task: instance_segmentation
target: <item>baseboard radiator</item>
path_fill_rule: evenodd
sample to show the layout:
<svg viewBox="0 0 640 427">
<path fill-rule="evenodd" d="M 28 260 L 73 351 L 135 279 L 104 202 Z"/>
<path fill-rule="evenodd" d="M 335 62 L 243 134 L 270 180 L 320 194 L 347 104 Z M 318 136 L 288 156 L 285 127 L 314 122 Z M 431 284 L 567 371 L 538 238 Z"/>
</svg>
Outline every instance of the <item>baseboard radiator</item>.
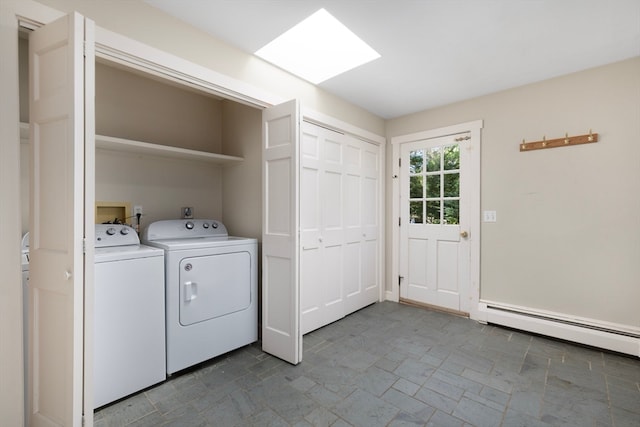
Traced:
<svg viewBox="0 0 640 427">
<path fill-rule="evenodd" d="M 496 324 L 552 337 L 640 357 L 640 327 L 615 324 L 576 317 L 570 317 L 551 312 L 531 309 L 523 307 L 487 301 L 480 301 L 478 313 L 472 313 L 472 319 L 476 317 L 478 321 Z"/>
</svg>

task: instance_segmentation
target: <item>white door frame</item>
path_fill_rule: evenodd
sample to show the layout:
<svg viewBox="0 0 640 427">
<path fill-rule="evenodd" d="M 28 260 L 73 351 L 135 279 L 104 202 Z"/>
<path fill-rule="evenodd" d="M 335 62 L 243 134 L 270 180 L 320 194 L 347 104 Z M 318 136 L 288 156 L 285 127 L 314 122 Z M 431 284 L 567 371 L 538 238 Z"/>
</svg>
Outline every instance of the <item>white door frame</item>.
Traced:
<svg viewBox="0 0 640 427">
<path fill-rule="evenodd" d="M 461 301 L 461 311 L 468 312 L 471 319 L 478 319 L 478 308 L 480 292 L 480 157 L 482 119 L 459 124 L 395 137 L 391 137 L 392 151 L 392 174 L 391 197 L 392 217 L 391 266 L 391 286 L 385 296 L 387 300 L 399 302 L 400 240 L 400 225 L 396 218 L 400 218 L 400 172 L 399 165 L 401 144 L 427 139 L 464 133 L 469 133 L 471 137 L 469 149 L 470 153 L 470 164 L 468 168 L 468 175 L 470 183 L 470 192 L 469 205 L 470 213 L 469 234 L 470 252 L 469 297 L 467 301 Z"/>
</svg>

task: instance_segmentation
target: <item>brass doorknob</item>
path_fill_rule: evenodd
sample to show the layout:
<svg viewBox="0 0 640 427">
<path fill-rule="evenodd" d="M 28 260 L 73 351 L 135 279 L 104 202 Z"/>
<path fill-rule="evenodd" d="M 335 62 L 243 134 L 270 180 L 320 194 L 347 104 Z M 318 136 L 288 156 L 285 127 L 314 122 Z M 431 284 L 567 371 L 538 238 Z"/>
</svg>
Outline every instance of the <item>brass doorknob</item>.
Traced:
<svg viewBox="0 0 640 427">
<path fill-rule="evenodd" d="M 469 234 L 468 233 L 467 231 L 462 231 L 460 234 L 461 237 L 463 238 L 467 238 Z"/>
</svg>

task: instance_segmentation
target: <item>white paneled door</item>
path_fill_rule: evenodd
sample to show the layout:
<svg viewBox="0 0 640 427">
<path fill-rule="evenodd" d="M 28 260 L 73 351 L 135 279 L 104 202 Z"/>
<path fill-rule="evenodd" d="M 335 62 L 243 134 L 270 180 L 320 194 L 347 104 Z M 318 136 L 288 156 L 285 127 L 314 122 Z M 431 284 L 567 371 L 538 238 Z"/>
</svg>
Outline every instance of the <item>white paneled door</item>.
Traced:
<svg viewBox="0 0 640 427">
<path fill-rule="evenodd" d="M 406 300 L 457 311 L 465 311 L 465 306 L 460 302 L 469 295 L 470 246 L 469 241 L 469 187 L 465 170 L 469 165 L 469 137 L 457 135 L 422 140 L 401 144 L 400 152 L 400 297 Z"/>
<path fill-rule="evenodd" d="M 303 122 L 301 142 L 300 205 L 300 259 L 301 331 L 305 334 L 339 319 L 378 300 L 379 296 L 378 264 L 379 220 L 379 197 L 380 147 L 354 137 L 307 122 Z"/>
<path fill-rule="evenodd" d="M 93 28 L 92 23 L 77 14 L 72 14 L 36 30 L 31 34 L 29 45 L 30 87 L 30 120 L 32 173 L 31 177 L 30 264 L 29 320 L 30 352 L 28 368 L 29 376 L 29 426 L 81 426 L 83 414 L 83 366 L 84 362 L 83 321 L 85 262 L 83 247 L 85 220 L 85 184 L 91 200 L 94 182 L 85 182 L 85 118 L 93 121 L 93 110 L 89 109 L 85 117 L 85 60 L 92 63 L 94 59 L 89 48 L 85 58 L 85 31 L 90 32 Z M 86 84 L 93 87 L 92 75 Z M 87 128 L 93 130 L 91 122 Z"/>
<path fill-rule="evenodd" d="M 297 101 L 292 101 L 263 110 L 263 200 L 262 285 L 263 289 L 262 350 L 294 364 L 302 361 L 302 335 L 339 319 L 378 300 L 380 296 L 380 191 L 381 150 L 379 146 L 301 119 Z"/>
<path fill-rule="evenodd" d="M 345 190 L 344 201 L 345 241 L 345 256 L 344 283 L 345 315 L 360 309 L 379 300 L 380 296 L 380 263 L 379 256 L 380 242 L 379 238 L 380 228 L 380 186 L 381 148 L 377 145 L 347 136 L 345 144 L 345 166 L 344 170 Z"/>
<path fill-rule="evenodd" d="M 301 159 L 300 186 L 300 263 L 301 329 L 304 334 L 344 317 L 343 270 L 346 266 L 344 239 L 345 228 L 343 215 L 345 199 L 344 178 L 344 135 L 340 133 L 303 121 L 300 154 Z"/>
<path fill-rule="evenodd" d="M 299 107 L 295 100 L 263 110 L 263 145 L 262 149 L 263 165 L 263 193 L 262 274 L 262 350 L 295 365 L 302 360 L 302 336 L 300 331 L 299 310 L 299 257 L 298 253 L 299 241 L 298 233 L 299 221 L 298 203 L 299 173 Z"/>
</svg>

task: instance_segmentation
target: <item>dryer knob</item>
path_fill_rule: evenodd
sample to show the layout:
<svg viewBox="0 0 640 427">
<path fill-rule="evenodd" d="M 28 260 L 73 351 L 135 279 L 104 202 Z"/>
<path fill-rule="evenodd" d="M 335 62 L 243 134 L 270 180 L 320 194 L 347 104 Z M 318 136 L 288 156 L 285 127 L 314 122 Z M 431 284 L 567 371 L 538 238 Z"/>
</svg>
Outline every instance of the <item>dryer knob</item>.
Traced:
<svg viewBox="0 0 640 427">
<path fill-rule="evenodd" d="M 130 230 L 128 229 L 130 228 L 124 227 L 120 230 L 120 233 L 123 235 L 128 235 Z"/>
<path fill-rule="evenodd" d="M 115 235 L 116 231 L 117 230 L 113 227 L 109 227 L 108 229 L 107 227 L 106 234 L 112 236 L 110 235 Z"/>
<path fill-rule="evenodd" d="M 190 221 L 188 221 L 185 225 L 187 229 L 191 230 L 192 229 L 194 228 L 194 223 Z"/>
<path fill-rule="evenodd" d="M 205 222 L 205 223 L 202 224 L 204 229 L 208 229 L 209 228 L 209 224 Z"/>
<path fill-rule="evenodd" d="M 212 225 L 213 228 L 216 229 L 218 228 L 218 224 L 215 222 L 213 222 Z"/>
</svg>

